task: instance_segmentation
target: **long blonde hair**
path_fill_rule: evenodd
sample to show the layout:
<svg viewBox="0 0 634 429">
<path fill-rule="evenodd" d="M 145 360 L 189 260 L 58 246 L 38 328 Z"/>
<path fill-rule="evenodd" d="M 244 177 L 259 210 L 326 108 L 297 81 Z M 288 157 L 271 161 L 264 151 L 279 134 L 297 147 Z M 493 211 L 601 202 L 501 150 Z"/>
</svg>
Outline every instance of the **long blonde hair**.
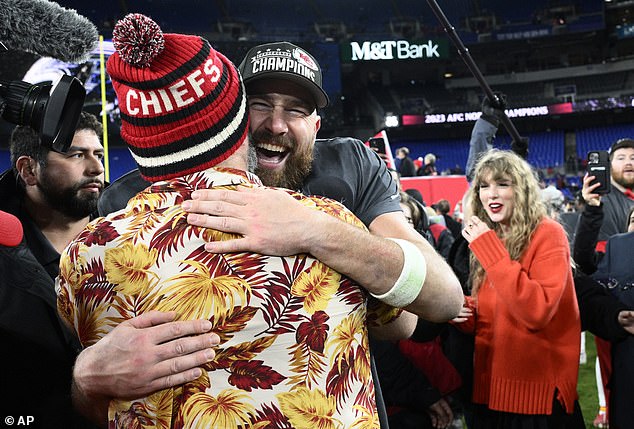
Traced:
<svg viewBox="0 0 634 429">
<path fill-rule="evenodd" d="M 511 151 L 493 149 L 480 158 L 475 167 L 473 185 L 469 191 L 471 214 L 483 220 L 502 240 L 512 260 L 519 260 L 522 254 L 528 245 L 531 237 L 538 224 L 546 215 L 546 209 L 540 197 L 540 190 L 536 174 L 528 163 Z M 479 197 L 479 192 L 482 185 L 489 176 L 494 180 L 507 179 L 511 180 L 514 193 L 514 204 L 507 232 L 503 234 L 501 225 L 491 221 Z M 472 295 L 475 296 L 484 276 L 484 270 L 478 260 L 472 253 L 470 257 L 470 275 L 473 288 Z"/>
</svg>

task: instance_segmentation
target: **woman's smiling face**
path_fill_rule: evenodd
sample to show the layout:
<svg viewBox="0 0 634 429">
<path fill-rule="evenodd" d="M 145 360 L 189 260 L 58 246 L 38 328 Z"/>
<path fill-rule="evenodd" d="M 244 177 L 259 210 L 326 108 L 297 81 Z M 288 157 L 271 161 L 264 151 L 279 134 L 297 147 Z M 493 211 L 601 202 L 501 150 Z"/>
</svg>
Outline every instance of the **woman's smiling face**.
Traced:
<svg viewBox="0 0 634 429">
<path fill-rule="evenodd" d="M 493 179 L 492 174 L 488 173 L 484 178 L 480 184 L 479 191 L 479 197 L 482 204 L 492 222 L 500 224 L 504 226 L 508 226 L 512 215 L 515 203 L 514 193 L 514 189 L 512 181 L 508 176 L 504 176 L 498 179 Z"/>
</svg>

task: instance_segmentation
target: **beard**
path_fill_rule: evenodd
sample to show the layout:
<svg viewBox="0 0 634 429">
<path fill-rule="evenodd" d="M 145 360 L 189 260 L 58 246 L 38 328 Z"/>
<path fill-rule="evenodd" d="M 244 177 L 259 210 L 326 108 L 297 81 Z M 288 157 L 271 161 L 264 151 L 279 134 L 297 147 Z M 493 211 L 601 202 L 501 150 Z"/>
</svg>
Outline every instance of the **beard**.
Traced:
<svg viewBox="0 0 634 429">
<path fill-rule="evenodd" d="M 102 181 L 98 179 L 86 179 L 70 187 L 62 188 L 57 184 L 53 177 L 48 176 L 46 169 L 43 169 L 42 176 L 37 186 L 49 206 L 53 209 L 73 219 L 78 220 L 86 217 L 96 211 L 98 199 L 101 193 L 95 193 L 91 192 L 87 194 L 80 192 L 80 188 L 91 183 L 98 183 L 103 185 Z"/>
<path fill-rule="evenodd" d="M 248 146 L 247 159 L 247 171 L 251 173 L 255 173 L 258 163 L 256 148 L 251 138 L 249 138 Z"/>
<path fill-rule="evenodd" d="M 256 174 L 265 186 L 280 187 L 295 190 L 300 190 L 306 177 L 310 174 L 313 158 L 313 144 L 300 147 L 295 140 L 287 136 L 273 136 L 267 131 L 252 133 L 251 141 L 256 142 L 267 142 L 288 148 L 289 152 L 284 164 L 283 168 L 273 170 L 258 166 L 255 170 Z"/>
<path fill-rule="evenodd" d="M 618 173 L 613 171 L 612 176 L 613 180 L 618 184 L 624 188 L 631 190 L 633 190 L 634 188 L 634 178 L 631 173 L 628 176 L 628 178 L 624 177 L 623 171 Z"/>
</svg>

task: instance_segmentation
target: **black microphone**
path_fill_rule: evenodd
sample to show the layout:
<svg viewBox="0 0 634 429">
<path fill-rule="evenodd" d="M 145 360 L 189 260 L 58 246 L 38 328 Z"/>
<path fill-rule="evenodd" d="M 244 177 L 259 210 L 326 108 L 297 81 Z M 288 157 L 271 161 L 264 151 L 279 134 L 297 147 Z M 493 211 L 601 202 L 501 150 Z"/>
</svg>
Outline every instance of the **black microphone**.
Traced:
<svg viewBox="0 0 634 429">
<path fill-rule="evenodd" d="M 65 62 L 80 63 L 88 59 L 90 52 L 97 46 L 98 38 L 98 33 L 94 24 L 85 17 L 80 15 L 74 10 L 64 8 L 55 2 L 43 0 L 0 0 L 0 41 L 10 50 L 18 50 L 58 59 Z"/>
</svg>

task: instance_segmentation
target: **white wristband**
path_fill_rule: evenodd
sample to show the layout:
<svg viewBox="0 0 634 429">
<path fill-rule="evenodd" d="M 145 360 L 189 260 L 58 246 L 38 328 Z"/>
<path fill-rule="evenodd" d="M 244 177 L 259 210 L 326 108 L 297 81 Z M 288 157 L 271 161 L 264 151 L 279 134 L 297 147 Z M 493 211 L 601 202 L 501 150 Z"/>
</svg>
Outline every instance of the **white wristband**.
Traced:
<svg viewBox="0 0 634 429">
<path fill-rule="evenodd" d="M 418 248 L 413 244 L 405 240 L 392 238 L 388 238 L 396 243 L 401 247 L 404 257 L 403 267 L 400 275 L 396 282 L 389 291 L 381 295 L 370 294 L 381 301 L 394 307 L 401 308 L 405 307 L 413 302 L 418 296 L 423 286 L 426 276 L 426 261 Z"/>
</svg>

